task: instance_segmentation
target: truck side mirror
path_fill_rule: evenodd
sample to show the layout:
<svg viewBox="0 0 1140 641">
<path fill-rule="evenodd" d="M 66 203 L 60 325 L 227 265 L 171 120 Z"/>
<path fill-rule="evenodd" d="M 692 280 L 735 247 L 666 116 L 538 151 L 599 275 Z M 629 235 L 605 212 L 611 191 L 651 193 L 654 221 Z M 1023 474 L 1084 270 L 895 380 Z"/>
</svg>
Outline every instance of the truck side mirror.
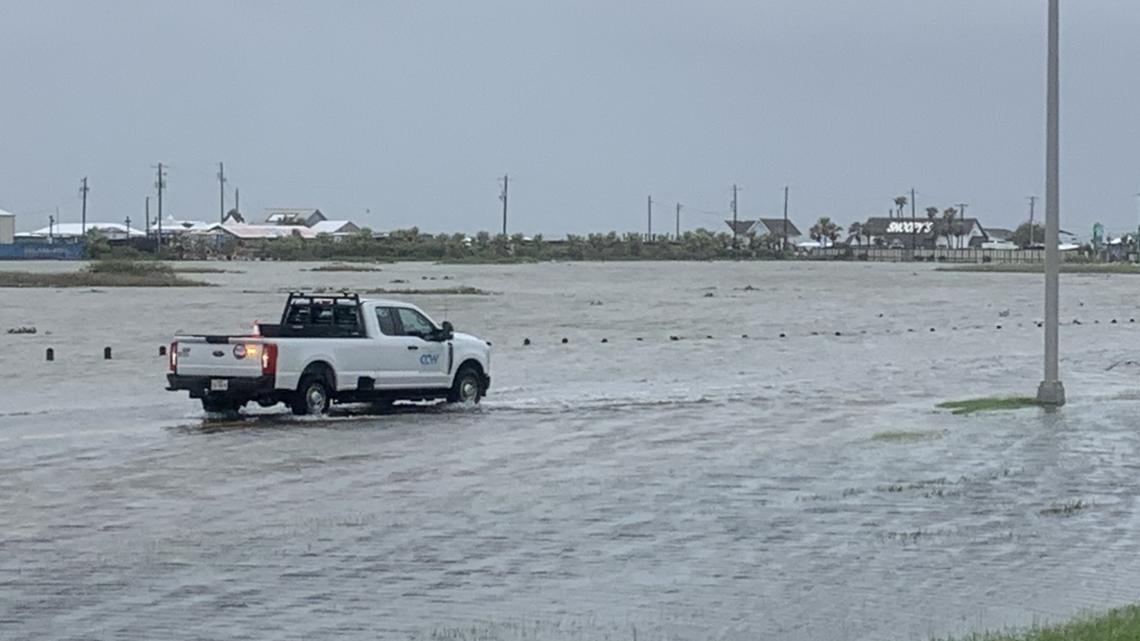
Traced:
<svg viewBox="0 0 1140 641">
<path fill-rule="evenodd" d="M 449 321 L 443 321 L 442 326 L 443 340 L 451 340 L 454 336 L 454 328 L 453 324 Z"/>
</svg>

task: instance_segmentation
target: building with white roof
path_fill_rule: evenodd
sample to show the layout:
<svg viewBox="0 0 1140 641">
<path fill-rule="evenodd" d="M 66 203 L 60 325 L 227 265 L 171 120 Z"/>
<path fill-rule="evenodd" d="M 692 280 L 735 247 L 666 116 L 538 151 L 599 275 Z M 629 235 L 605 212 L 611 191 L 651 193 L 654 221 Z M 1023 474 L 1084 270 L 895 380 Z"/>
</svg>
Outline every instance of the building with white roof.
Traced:
<svg viewBox="0 0 1140 641">
<path fill-rule="evenodd" d="M 9 245 L 14 243 L 15 231 L 15 215 L 0 208 L 0 245 Z"/>
<path fill-rule="evenodd" d="M 44 242 L 52 240 L 78 240 L 84 236 L 84 227 L 82 223 L 77 222 L 73 223 L 59 223 L 28 232 L 14 233 L 15 240 L 25 242 Z M 88 222 L 85 227 L 87 232 L 94 230 L 102 234 L 110 240 L 123 240 L 128 238 L 144 238 L 148 234 L 140 227 L 128 227 L 122 223 Z"/>
<path fill-rule="evenodd" d="M 344 234 L 349 234 L 359 232 L 360 228 L 355 224 L 346 220 L 323 220 L 308 227 L 319 234 L 324 233 L 333 235 Z"/>
</svg>

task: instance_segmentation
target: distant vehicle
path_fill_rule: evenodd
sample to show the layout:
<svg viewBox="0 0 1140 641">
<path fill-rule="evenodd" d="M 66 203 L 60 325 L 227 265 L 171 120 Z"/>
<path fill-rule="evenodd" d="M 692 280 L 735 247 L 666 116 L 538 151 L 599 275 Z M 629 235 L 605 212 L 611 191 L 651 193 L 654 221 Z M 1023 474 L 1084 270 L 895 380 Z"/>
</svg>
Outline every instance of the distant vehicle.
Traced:
<svg viewBox="0 0 1140 641">
<path fill-rule="evenodd" d="M 1007 240 L 995 240 L 991 241 L 982 242 L 981 249 L 1002 250 L 1015 250 L 1020 248 L 1016 244 Z"/>
<path fill-rule="evenodd" d="M 258 324 L 256 334 L 245 336 L 177 335 L 169 350 L 168 391 L 189 391 L 190 397 L 199 399 L 207 412 L 234 413 L 252 401 L 266 408 L 284 402 L 297 415 L 326 413 L 332 402 L 369 402 L 386 404 L 400 400 L 444 400 L 454 403 L 477 404 L 489 389 L 491 344 L 474 336 L 455 332 L 450 322 L 438 324 L 414 304 L 391 300 L 365 300 L 354 294 L 314 295 L 293 292 L 288 298 L 279 324 Z"/>
</svg>

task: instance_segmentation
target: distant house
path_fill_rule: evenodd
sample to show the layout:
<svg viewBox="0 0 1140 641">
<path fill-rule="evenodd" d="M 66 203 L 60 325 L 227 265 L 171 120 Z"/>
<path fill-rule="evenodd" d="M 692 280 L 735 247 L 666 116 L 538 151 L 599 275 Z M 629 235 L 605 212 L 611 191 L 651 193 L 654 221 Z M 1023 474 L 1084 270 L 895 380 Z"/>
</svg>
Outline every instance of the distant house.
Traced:
<svg viewBox="0 0 1140 641">
<path fill-rule="evenodd" d="M 341 235 L 359 232 L 360 228 L 355 224 L 349 221 L 343 220 L 323 220 L 309 227 L 318 234 L 326 233 L 333 235 Z"/>
<path fill-rule="evenodd" d="M 1001 228 L 987 227 L 985 230 L 991 241 L 1012 241 L 1014 236 L 1014 231 L 1007 229 Z"/>
<path fill-rule="evenodd" d="M 757 236 L 768 236 L 772 238 L 784 238 L 784 219 L 761 218 L 756 220 L 737 220 L 735 230 L 738 235 L 744 235 L 753 234 Z M 787 224 L 787 237 L 789 244 L 795 244 L 802 239 L 802 232 L 789 220 Z M 734 227 L 732 220 L 726 220 L 729 229 L 733 231 Z"/>
<path fill-rule="evenodd" d="M 319 209 L 292 209 L 279 208 L 267 210 L 267 216 L 264 223 L 271 225 L 283 225 L 312 227 L 316 224 L 327 219 Z"/>
<path fill-rule="evenodd" d="M 979 247 L 990 238 L 977 218 L 955 219 L 952 223 L 942 218 L 899 218 L 871 217 L 863 225 L 862 242 L 877 246 L 891 248 L 910 248 L 914 247 L 926 249 L 942 248 L 959 249 Z"/>
<path fill-rule="evenodd" d="M 785 236 L 785 221 L 781 218 L 761 218 L 758 222 L 756 234 L 765 234 L 771 237 L 783 239 Z M 798 243 L 802 238 L 802 233 L 791 220 L 787 221 L 786 235 L 787 241 L 792 244 Z"/>
<path fill-rule="evenodd" d="M 31 243 L 48 242 L 58 240 L 78 240 L 84 236 L 84 227 L 82 223 L 57 223 L 33 231 L 14 234 L 14 240 L 18 243 Z M 110 223 L 88 222 L 85 227 L 87 232 L 95 230 L 110 240 L 124 240 L 128 238 L 137 238 L 146 237 L 146 232 L 142 225 L 128 227 L 122 223 Z"/>
<path fill-rule="evenodd" d="M 735 221 L 729 220 L 724 221 L 731 231 L 738 235 L 746 235 L 754 230 L 758 224 L 759 221 L 755 220 L 739 220 Z"/>
<path fill-rule="evenodd" d="M 254 225 L 235 223 L 220 224 L 216 223 L 205 229 L 193 232 L 197 235 L 216 240 L 231 238 L 241 241 L 254 240 L 265 240 L 283 238 L 294 236 L 306 239 L 316 238 L 317 232 L 304 226 L 282 225 Z"/>
<path fill-rule="evenodd" d="M 192 232 L 206 230 L 210 228 L 211 224 L 203 221 L 181 220 L 169 216 L 161 221 L 161 232 L 163 237 L 177 236 Z M 151 223 L 150 230 L 152 234 L 157 234 L 159 230 L 159 222 L 156 220 Z"/>
</svg>

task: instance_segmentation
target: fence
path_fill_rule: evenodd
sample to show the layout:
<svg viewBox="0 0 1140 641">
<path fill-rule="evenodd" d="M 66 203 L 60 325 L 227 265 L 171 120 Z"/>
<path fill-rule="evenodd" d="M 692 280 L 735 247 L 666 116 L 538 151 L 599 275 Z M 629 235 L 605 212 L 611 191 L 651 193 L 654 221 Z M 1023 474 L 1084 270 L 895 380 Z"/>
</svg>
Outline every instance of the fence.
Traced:
<svg viewBox="0 0 1140 641">
<path fill-rule="evenodd" d="M 812 258 L 863 260 L 877 262 L 902 262 L 917 261 L 963 263 L 1009 263 L 1016 264 L 1044 262 L 1044 249 L 982 249 L 978 248 L 958 249 L 925 249 L 836 247 L 813 250 L 808 256 Z M 1079 257 L 1078 252 L 1072 251 L 1061 252 L 1061 261 L 1073 260 Z"/>
<path fill-rule="evenodd" d="M 83 258 L 83 245 L 78 243 L 37 244 L 0 244 L 0 260 L 76 260 Z"/>
</svg>

